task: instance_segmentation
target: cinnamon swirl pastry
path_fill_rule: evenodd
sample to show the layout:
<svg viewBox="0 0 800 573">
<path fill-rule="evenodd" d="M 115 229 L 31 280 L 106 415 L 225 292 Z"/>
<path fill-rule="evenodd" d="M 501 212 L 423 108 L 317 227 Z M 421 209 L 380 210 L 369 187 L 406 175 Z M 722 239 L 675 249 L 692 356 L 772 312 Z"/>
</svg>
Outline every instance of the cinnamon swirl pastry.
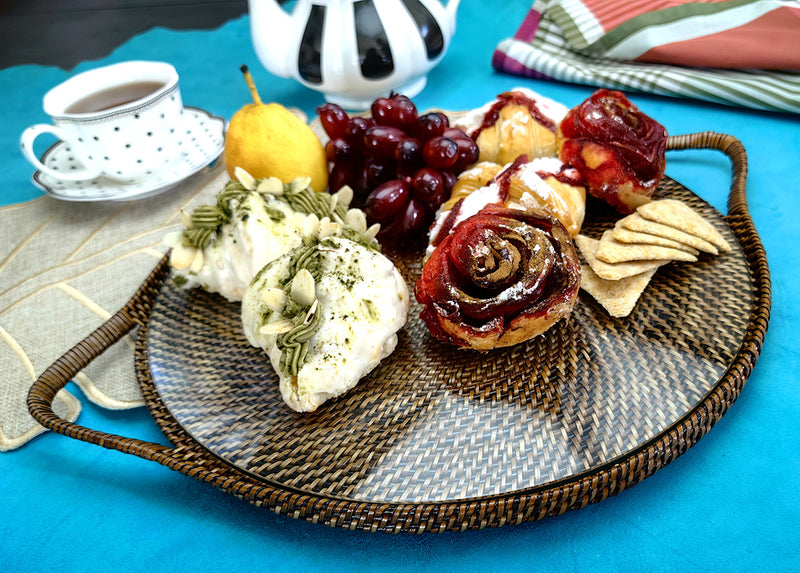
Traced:
<svg viewBox="0 0 800 573">
<path fill-rule="evenodd" d="M 575 247 L 564 227 L 556 219 L 541 213 L 527 212 L 489 204 L 479 212 L 458 224 L 435 248 L 425 264 L 415 287 L 416 299 L 424 306 L 421 317 L 434 337 L 445 342 L 482 351 L 517 344 L 544 332 L 559 320 L 569 315 L 576 301 L 580 284 L 580 265 Z"/>
<path fill-rule="evenodd" d="M 590 194 L 608 203 L 624 214 L 629 214 L 639 206 L 648 202 L 664 173 L 667 132 L 663 126 L 643 113 L 620 92 L 601 88 L 581 104 L 569 111 L 559 125 L 557 136 L 558 151 L 560 159 L 576 168 L 585 180 Z"/>
</svg>

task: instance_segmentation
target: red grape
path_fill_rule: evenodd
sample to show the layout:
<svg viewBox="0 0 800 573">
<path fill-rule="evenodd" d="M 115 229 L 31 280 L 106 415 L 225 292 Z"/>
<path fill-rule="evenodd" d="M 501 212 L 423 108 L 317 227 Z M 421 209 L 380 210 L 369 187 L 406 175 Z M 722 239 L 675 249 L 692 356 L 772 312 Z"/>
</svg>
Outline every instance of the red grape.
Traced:
<svg viewBox="0 0 800 573">
<path fill-rule="evenodd" d="M 464 131 L 459 128 L 453 127 L 446 127 L 443 133 L 443 136 L 454 140 L 463 139 L 472 139 Z"/>
<path fill-rule="evenodd" d="M 396 177 L 396 162 L 392 159 L 374 159 L 367 160 L 365 167 L 366 179 L 368 190 L 374 189 L 380 185 Z"/>
<path fill-rule="evenodd" d="M 376 221 L 383 223 L 388 221 L 403 209 L 411 196 L 409 184 L 403 179 L 394 179 L 386 182 L 375 189 L 367 198 L 365 205 L 365 212 L 370 219 Z"/>
<path fill-rule="evenodd" d="M 406 138 L 402 130 L 389 126 L 377 125 L 366 130 L 364 137 L 364 142 L 366 149 L 377 157 L 383 158 L 394 157 L 395 150 L 399 142 Z"/>
<path fill-rule="evenodd" d="M 443 180 L 444 187 L 447 193 L 449 194 L 457 181 L 457 176 L 451 171 L 444 170 L 440 172 L 442 176 Z"/>
<path fill-rule="evenodd" d="M 395 160 L 398 165 L 398 169 L 408 172 L 413 172 L 423 165 L 422 148 L 419 140 L 412 138 L 406 138 L 399 143 L 395 151 Z"/>
<path fill-rule="evenodd" d="M 387 119 L 391 112 L 393 105 L 392 99 L 385 97 L 381 97 L 376 99 L 375 99 L 371 105 L 371 114 L 377 125 L 388 125 Z"/>
<path fill-rule="evenodd" d="M 478 161 L 480 152 L 476 143 L 469 137 L 453 139 L 457 145 L 457 159 L 453 166 L 457 171 L 461 171 Z"/>
<path fill-rule="evenodd" d="M 423 202 L 412 196 L 404 208 L 397 215 L 394 220 L 391 230 L 399 240 L 415 240 L 420 238 L 430 221 L 430 216 Z"/>
<path fill-rule="evenodd" d="M 372 103 L 371 107 L 372 117 L 378 125 L 394 127 L 401 129 L 408 132 L 417 120 L 417 108 L 407 96 L 399 94 L 393 94 L 388 98 L 378 98 Z"/>
<path fill-rule="evenodd" d="M 363 198 L 368 195 L 371 189 L 369 182 L 370 169 L 372 159 L 369 157 L 365 157 L 360 164 L 353 167 L 353 179 L 351 185 L 352 188 L 356 197 Z"/>
<path fill-rule="evenodd" d="M 418 117 L 414 130 L 414 134 L 422 141 L 426 141 L 429 139 L 443 135 L 444 131 L 447 126 L 446 122 L 446 116 L 437 112 L 429 112 Z"/>
<path fill-rule="evenodd" d="M 321 123 L 327 135 L 332 138 L 341 137 L 345 137 L 347 133 L 347 129 L 349 118 L 347 114 L 341 107 L 336 104 L 331 103 L 327 103 L 319 107 L 316 111 L 320 118 Z"/>
<path fill-rule="evenodd" d="M 400 128 L 406 132 L 410 132 L 417 120 L 418 115 L 416 107 L 410 99 L 404 95 L 396 95 L 392 97 L 392 107 L 388 119 L 390 125 Z"/>
<path fill-rule="evenodd" d="M 330 192 L 334 193 L 347 184 L 352 187 L 353 171 L 352 164 L 348 162 L 339 162 L 334 164 L 331 170 L 328 183 Z"/>
<path fill-rule="evenodd" d="M 422 200 L 434 210 L 438 208 L 442 201 L 442 196 L 444 189 L 444 183 L 443 178 L 440 172 L 430 167 L 424 167 L 417 171 L 413 178 L 412 186 L 414 191 L 414 196 Z"/>
<path fill-rule="evenodd" d="M 348 141 L 341 137 L 337 137 L 330 139 L 326 145 L 326 156 L 329 162 L 333 162 L 342 161 L 352 157 L 353 153 L 352 147 Z"/>
<path fill-rule="evenodd" d="M 453 166 L 458 158 L 458 147 L 455 141 L 447 137 L 441 136 L 430 139 L 425 145 L 423 149 L 423 157 L 426 163 L 433 168 L 441 170 L 448 169 Z"/>
<path fill-rule="evenodd" d="M 347 138 L 356 149 L 363 149 L 364 145 L 363 139 L 367 130 L 375 125 L 374 121 L 370 119 L 361 117 L 356 117 L 349 120 L 347 131 Z"/>
</svg>

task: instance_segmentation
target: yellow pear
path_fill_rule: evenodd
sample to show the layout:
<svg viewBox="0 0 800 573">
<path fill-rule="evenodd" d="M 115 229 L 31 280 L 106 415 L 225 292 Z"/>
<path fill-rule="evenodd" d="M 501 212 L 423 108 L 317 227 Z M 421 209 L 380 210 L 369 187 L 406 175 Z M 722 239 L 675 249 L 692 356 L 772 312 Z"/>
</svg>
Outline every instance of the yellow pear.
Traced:
<svg viewBox="0 0 800 573">
<path fill-rule="evenodd" d="M 240 167 L 257 179 L 268 177 L 276 177 L 287 183 L 298 177 L 311 177 L 311 187 L 318 192 L 326 190 L 328 177 L 328 165 L 324 148 L 319 139 L 309 126 L 285 107 L 277 103 L 262 104 L 247 66 L 242 66 L 242 70 L 251 92 L 254 102 L 243 107 L 231 118 L 224 145 L 224 157 L 228 173 L 233 179 L 235 167 Z"/>
</svg>

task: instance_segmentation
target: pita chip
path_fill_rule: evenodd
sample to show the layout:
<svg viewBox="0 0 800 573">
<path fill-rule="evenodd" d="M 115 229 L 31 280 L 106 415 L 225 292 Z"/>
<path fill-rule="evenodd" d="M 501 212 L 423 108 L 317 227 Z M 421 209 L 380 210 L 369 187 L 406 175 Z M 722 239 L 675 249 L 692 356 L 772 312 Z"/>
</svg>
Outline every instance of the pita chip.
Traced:
<svg viewBox="0 0 800 573">
<path fill-rule="evenodd" d="M 612 317 L 624 317 L 629 315 L 657 269 L 652 269 L 623 279 L 612 281 L 606 280 L 596 275 L 588 265 L 582 265 L 581 288 L 591 295 Z"/>
<path fill-rule="evenodd" d="M 612 231 L 608 230 L 603 233 L 596 252 L 596 257 L 603 262 L 614 263 L 649 260 L 670 260 L 692 262 L 698 261 L 696 256 L 678 249 L 653 245 L 637 244 L 629 244 L 618 242 L 613 238 Z"/>
<path fill-rule="evenodd" d="M 583 235 L 578 235 L 575 239 L 575 243 L 584 259 L 589 266 L 599 278 L 611 281 L 619 280 L 628 277 L 639 274 L 643 272 L 656 269 L 671 261 L 665 260 L 635 261 L 609 264 L 596 258 L 596 252 L 600 242 L 599 240 Z"/>
<path fill-rule="evenodd" d="M 728 252 L 732 249 L 719 232 L 707 221 L 684 202 L 673 199 L 663 199 L 646 204 L 637 208 L 637 212 L 646 219 L 675 228 L 714 244 L 721 252 Z"/>
<path fill-rule="evenodd" d="M 699 250 L 684 243 L 654 234 L 630 230 L 624 227 L 619 222 L 612 230 L 612 237 L 616 240 L 623 243 L 640 244 L 647 244 L 672 248 L 685 251 L 694 255 L 699 255 Z"/>
<path fill-rule="evenodd" d="M 684 244 L 703 252 L 717 255 L 719 251 L 713 244 L 698 237 L 689 234 L 676 228 L 646 219 L 637 213 L 634 213 L 618 221 L 617 225 L 626 229 L 637 232 L 647 233 L 676 241 Z"/>
</svg>

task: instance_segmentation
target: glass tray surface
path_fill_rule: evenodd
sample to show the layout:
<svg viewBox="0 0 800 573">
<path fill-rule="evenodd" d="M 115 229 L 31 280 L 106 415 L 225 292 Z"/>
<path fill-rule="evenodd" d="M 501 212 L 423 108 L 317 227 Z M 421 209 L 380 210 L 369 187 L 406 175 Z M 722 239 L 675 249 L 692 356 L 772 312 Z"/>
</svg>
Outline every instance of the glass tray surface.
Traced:
<svg viewBox="0 0 800 573">
<path fill-rule="evenodd" d="M 657 194 L 684 200 L 713 224 L 733 247 L 733 252 L 717 256 L 701 255 L 697 263 L 672 263 L 659 269 L 629 317 L 613 319 L 583 290 L 572 315 L 541 336 L 517 346 L 482 353 L 454 348 L 432 339 L 419 317 L 420 307 L 412 300 L 409 322 L 399 334 L 398 348 L 353 390 L 306 415 L 291 411 L 280 398 L 277 378 L 265 354 L 247 343 L 242 331 L 238 303 L 230 303 L 217 295 L 181 289 L 168 278 L 153 305 L 145 342 L 154 387 L 172 417 L 201 447 L 236 470 L 279 489 L 317 497 L 372 503 L 433 503 L 476 499 L 538 489 L 596 470 L 647 445 L 682 418 L 714 388 L 740 350 L 753 306 L 753 284 L 746 259 L 724 218 L 715 209 L 679 184 L 665 177 Z M 620 215 L 591 202 L 582 233 L 598 238 Z M 421 269 L 421 253 L 388 253 L 412 287 Z"/>
</svg>

